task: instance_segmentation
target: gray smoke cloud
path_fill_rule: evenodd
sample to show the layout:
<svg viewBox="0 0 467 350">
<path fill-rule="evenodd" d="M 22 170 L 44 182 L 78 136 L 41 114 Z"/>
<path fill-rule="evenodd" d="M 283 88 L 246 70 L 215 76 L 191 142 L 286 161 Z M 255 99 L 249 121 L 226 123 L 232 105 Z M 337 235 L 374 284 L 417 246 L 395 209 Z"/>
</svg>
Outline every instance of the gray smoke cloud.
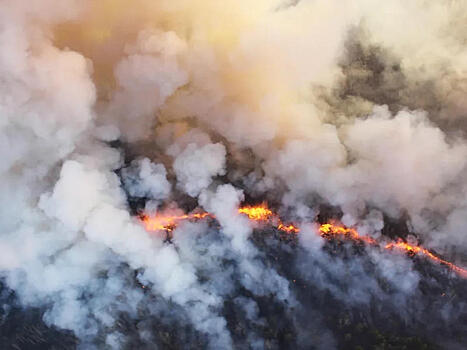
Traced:
<svg viewBox="0 0 467 350">
<path fill-rule="evenodd" d="M 3 1 L 0 10 L 0 277 L 23 308 L 42 307 L 44 323 L 73 332 L 81 348 L 120 348 L 142 345 L 164 347 L 164 327 L 179 328 L 179 347 L 240 348 L 266 349 L 285 347 L 267 329 L 283 329 L 302 348 L 337 349 L 338 345 L 313 293 L 323 292 L 347 306 L 364 308 L 368 300 L 376 301 L 384 312 L 405 309 L 399 316 L 409 323 L 421 315 L 425 275 L 414 261 L 373 246 L 355 248 L 346 242 L 332 251 L 318 234 L 316 222 L 323 206 L 331 206 L 343 223 L 384 242 L 387 219 L 402 222 L 424 245 L 465 264 L 467 215 L 466 131 L 467 51 L 465 30 L 467 3 L 460 1 L 352 1 L 322 0 L 290 2 L 260 1 L 150 1 L 65 1 L 35 0 L 26 2 Z M 271 200 L 280 212 L 298 224 L 302 232 L 293 243 L 278 246 L 277 231 L 250 222 L 237 208 L 250 198 Z M 182 223 L 170 234 L 147 231 L 137 215 L 142 208 L 151 214 L 183 213 L 194 208 L 212 213 L 216 219 Z M 465 300 L 455 296 L 443 306 L 442 322 L 457 322 L 465 308 Z M 270 319 L 264 310 L 270 310 L 287 316 L 284 320 Z M 135 320 L 134 330 L 123 329 L 122 318 Z M 234 329 L 232 319 L 241 320 L 249 329 Z M 311 285 L 313 290 L 302 291 L 295 282 Z M 135 345 L 129 333 L 139 339 Z"/>
</svg>

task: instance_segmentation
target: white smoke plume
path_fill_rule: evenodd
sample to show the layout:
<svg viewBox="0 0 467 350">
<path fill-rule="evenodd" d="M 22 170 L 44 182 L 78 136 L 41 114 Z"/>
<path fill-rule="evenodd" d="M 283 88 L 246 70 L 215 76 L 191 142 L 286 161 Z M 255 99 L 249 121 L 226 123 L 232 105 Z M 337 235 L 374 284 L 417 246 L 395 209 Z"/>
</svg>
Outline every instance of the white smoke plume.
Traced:
<svg viewBox="0 0 467 350">
<path fill-rule="evenodd" d="M 382 314 L 405 309 L 397 316 L 422 328 L 423 288 L 437 289 L 415 261 L 374 247 L 361 247 L 355 252 L 349 244 L 329 248 L 312 224 L 329 206 L 343 223 L 382 241 L 395 238 L 386 236 L 387 222 L 396 222 L 412 232 L 398 232 L 396 236 L 416 234 L 419 241 L 464 266 L 467 247 L 467 163 L 466 118 L 467 68 L 466 1 L 347 1 L 329 0 L 283 1 L 142 0 L 24 1 L 0 1 L 0 281 L 23 309 L 38 308 L 46 325 L 73 332 L 78 348 L 168 347 L 165 327 L 177 329 L 178 348 L 243 348 L 266 349 L 286 347 L 332 349 L 339 344 L 322 313 L 318 292 L 349 307 L 365 308 L 369 300 L 379 305 Z M 254 225 L 237 210 L 244 201 L 270 200 L 278 210 L 303 228 L 294 244 L 284 244 L 265 228 Z M 202 222 L 182 222 L 169 236 L 145 230 L 139 216 L 144 209 L 151 214 L 167 211 L 181 212 L 205 210 L 214 216 Z M 457 295 L 443 306 L 442 321 L 453 325 L 465 309 L 465 300 Z M 121 326 L 125 317 L 134 321 L 131 326 Z M 236 319 L 245 329 L 233 326 Z M 271 333 L 279 328 L 284 336 Z"/>
<path fill-rule="evenodd" d="M 226 153 L 224 145 L 217 144 L 209 144 L 198 148 L 193 144 L 189 144 L 182 153 L 177 156 L 173 164 L 174 169 L 180 188 L 185 192 L 191 196 L 198 196 L 202 190 L 208 187 L 213 176 L 225 174 L 225 157 Z"/>
</svg>

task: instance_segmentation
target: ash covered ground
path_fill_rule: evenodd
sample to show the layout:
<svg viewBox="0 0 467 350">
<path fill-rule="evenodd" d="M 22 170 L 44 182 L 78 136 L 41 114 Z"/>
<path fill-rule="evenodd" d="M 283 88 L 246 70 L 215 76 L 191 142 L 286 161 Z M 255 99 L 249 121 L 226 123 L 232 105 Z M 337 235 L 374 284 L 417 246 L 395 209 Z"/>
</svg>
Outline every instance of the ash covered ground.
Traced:
<svg viewBox="0 0 467 350">
<path fill-rule="evenodd" d="M 467 2 L 458 0 L 369 1 L 316 0 L 288 1 L 134 0 L 130 6 L 126 0 L 33 0 L 27 1 L 0 1 L 0 349 L 463 349 L 467 348 L 467 102 Z M 267 220 L 247 215 L 239 209 L 261 205 L 272 210 Z M 341 230 L 322 231 L 322 224 L 333 225 Z"/>
</svg>

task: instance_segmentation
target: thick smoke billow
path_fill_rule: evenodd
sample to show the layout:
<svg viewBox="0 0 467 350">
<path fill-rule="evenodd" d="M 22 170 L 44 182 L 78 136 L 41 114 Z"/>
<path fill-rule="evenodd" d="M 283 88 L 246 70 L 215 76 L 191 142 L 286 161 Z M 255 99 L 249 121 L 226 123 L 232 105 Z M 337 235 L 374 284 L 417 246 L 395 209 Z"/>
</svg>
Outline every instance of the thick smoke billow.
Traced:
<svg viewBox="0 0 467 350">
<path fill-rule="evenodd" d="M 209 144 L 198 148 L 193 144 L 189 144 L 175 159 L 173 166 L 178 182 L 179 188 L 191 196 L 197 196 L 204 189 L 208 187 L 213 176 L 225 174 L 225 146 L 219 144 Z"/>
<path fill-rule="evenodd" d="M 26 2 L 7 0 L 0 3 L 0 301 L 1 348 L 27 347 L 28 335 L 17 335 L 12 330 L 30 322 L 16 315 L 33 313 L 46 332 L 33 331 L 36 346 L 49 347 L 62 340 L 71 348 L 93 348 L 330 349 L 382 346 L 375 332 L 382 331 L 392 346 L 430 346 L 461 350 L 466 343 L 467 281 L 444 267 L 421 258 L 384 249 L 385 244 L 399 238 L 429 248 L 453 263 L 467 267 L 467 102 L 467 2 L 453 0 L 427 1 L 313 0 L 293 1 L 133 0 L 74 1 L 31 0 Z M 301 232 L 286 234 L 277 227 L 251 221 L 237 210 L 241 205 L 268 202 L 284 223 L 294 222 Z M 322 237 L 317 233 L 320 222 L 339 222 L 383 243 L 379 246 Z M 146 230 L 143 221 L 144 216 L 189 214 L 209 212 L 203 220 L 186 220 L 165 230 Z"/>
</svg>

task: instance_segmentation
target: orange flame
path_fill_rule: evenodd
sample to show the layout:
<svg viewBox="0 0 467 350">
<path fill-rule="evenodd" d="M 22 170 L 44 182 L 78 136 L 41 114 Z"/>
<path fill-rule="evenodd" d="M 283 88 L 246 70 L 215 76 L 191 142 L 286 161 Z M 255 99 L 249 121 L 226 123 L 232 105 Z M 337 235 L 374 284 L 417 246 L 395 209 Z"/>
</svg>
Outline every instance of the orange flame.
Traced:
<svg viewBox="0 0 467 350">
<path fill-rule="evenodd" d="M 363 236 L 359 234 L 356 230 L 352 228 L 348 228 L 344 226 L 336 225 L 329 223 L 325 223 L 327 224 L 322 224 L 319 228 L 319 232 L 322 237 L 341 236 L 354 240 L 363 241 L 369 244 L 376 244 L 376 241 L 372 238 L 367 236 Z"/>
<path fill-rule="evenodd" d="M 238 211 L 239 213 L 247 215 L 251 220 L 256 221 L 267 221 L 273 217 L 274 216 L 272 211 L 268 208 L 266 204 L 262 203 L 264 204 L 262 204 L 258 206 L 247 206 L 239 208 Z"/>
<path fill-rule="evenodd" d="M 277 229 L 283 231 L 287 233 L 297 233 L 300 231 L 299 228 L 291 224 L 289 225 L 285 225 L 278 216 L 278 215 L 272 212 L 264 202 L 260 205 L 256 206 L 247 206 L 239 208 L 238 213 L 247 215 L 250 220 L 258 222 L 268 222 L 276 226 Z"/>
<path fill-rule="evenodd" d="M 142 215 L 141 219 L 147 231 L 165 231 L 172 232 L 176 227 L 179 222 L 185 220 L 198 220 L 203 219 L 211 215 L 206 212 L 201 213 L 195 213 L 179 215 L 167 215 L 163 214 L 154 216 Z"/>
<path fill-rule="evenodd" d="M 277 229 L 278 229 L 287 233 L 295 234 L 299 232 L 300 230 L 299 228 L 291 224 L 286 226 L 281 222 L 279 222 L 278 226 L 277 224 Z"/>
<path fill-rule="evenodd" d="M 180 221 L 187 220 L 201 220 L 208 217 L 215 218 L 215 216 L 207 212 L 178 215 L 171 215 L 159 214 L 155 216 L 142 215 L 141 219 L 147 231 L 165 231 L 170 234 L 176 227 Z M 287 225 L 283 223 L 278 215 L 268 208 L 266 203 L 256 206 L 246 206 L 238 208 L 238 213 L 245 215 L 252 221 L 257 222 L 271 224 L 281 231 L 290 234 L 296 234 L 300 232 L 300 228 L 292 224 Z M 397 249 L 412 255 L 421 255 L 435 262 L 446 266 L 463 277 L 467 278 L 467 270 L 460 267 L 437 256 L 428 250 L 420 246 L 411 245 L 401 240 L 386 244 L 383 248 L 389 250 Z M 376 240 L 368 236 L 360 235 L 356 229 L 352 228 L 348 228 L 342 225 L 330 223 L 321 224 L 318 231 L 321 236 L 328 239 L 335 237 L 340 237 L 373 245 L 380 245 Z"/>
<path fill-rule="evenodd" d="M 405 252 L 411 255 L 422 255 L 426 257 L 435 262 L 439 263 L 448 267 L 452 270 L 467 278 L 467 269 L 464 269 L 435 255 L 428 250 L 420 246 L 414 246 L 407 243 L 401 240 L 396 241 L 398 242 L 393 242 L 386 244 L 385 249 L 391 249 L 395 248 Z"/>
<path fill-rule="evenodd" d="M 399 239 L 397 242 L 392 242 L 385 245 L 384 248 L 389 250 L 394 249 L 398 249 L 407 253 L 412 256 L 417 255 L 422 255 L 435 262 L 439 263 L 448 267 L 462 276 L 467 278 L 467 270 L 460 267 L 437 256 L 425 248 L 418 246 L 412 245 Z M 324 237 L 331 236 L 342 235 L 353 240 L 362 241 L 374 245 L 378 245 L 377 241 L 370 237 L 361 235 L 354 229 L 328 223 L 326 224 L 322 224 L 319 229 L 320 235 Z"/>
</svg>

